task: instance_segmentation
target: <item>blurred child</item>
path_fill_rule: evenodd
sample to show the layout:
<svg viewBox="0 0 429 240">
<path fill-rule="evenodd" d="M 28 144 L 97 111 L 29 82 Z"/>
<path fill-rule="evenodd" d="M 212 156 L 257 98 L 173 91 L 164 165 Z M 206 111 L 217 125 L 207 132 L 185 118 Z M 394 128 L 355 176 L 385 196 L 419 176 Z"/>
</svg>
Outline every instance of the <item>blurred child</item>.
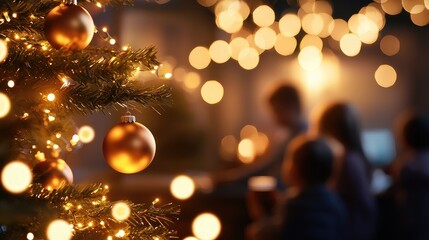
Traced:
<svg viewBox="0 0 429 240">
<path fill-rule="evenodd" d="M 279 203 L 273 216 L 266 217 L 259 220 L 250 225 L 247 232 L 248 238 L 252 240 L 264 239 L 311 240 L 342 240 L 348 238 L 344 235 L 348 232 L 346 228 L 347 222 L 346 211 L 336 194 L 328 189 L 326 184 L 332 173 L 334 159 L 334 155 L 331 149 L 325 140 L 321 139 L 314 139 L 307 136 L 303 135 L 294 139 L 290 144 L 282 168 L 282 173 L 283 179 L 288 187 L 286 194 L 285 199 Z M 257 200 L 252 203 L 257 205 Z"/>
</svg>

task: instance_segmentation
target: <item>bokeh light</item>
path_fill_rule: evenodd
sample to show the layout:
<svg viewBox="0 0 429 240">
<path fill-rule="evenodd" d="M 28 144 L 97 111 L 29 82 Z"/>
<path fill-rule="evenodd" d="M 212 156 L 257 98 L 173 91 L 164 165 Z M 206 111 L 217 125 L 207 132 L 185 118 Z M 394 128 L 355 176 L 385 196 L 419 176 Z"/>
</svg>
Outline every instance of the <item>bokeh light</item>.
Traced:
<svg viewBox="0 0 429 240">
<path fill-rule="evenodd" d="M 397 74 L 395 70 L 392 66 L 385 64 L 379 66 L 375 73 L 375 77 L 377 84 L 381 86 L 382 87 L 386 88 L 390 87 L 394 85 L 397 79 Z"/>
<path fill-rule="evenodd" d="M 193 194 L 195 190 L 195 184 L 193 180 L 188 176 L 184 175 L 180 175 L 175 177 L 172 181 L 170 185 L 170 191 L 173 196 L 178 199 L 183 200 L 190 198 Z"/>
<path fill-rule="evenodd" d="M 0 118 L 4 118 L 9 112 L 11 108 L 11 103 L 9 97 L 5 94 L 1 92 L 0 93 Z"/>
<path fill-rule="evenodd" d="M 34 234 L 30 232 L 29 232 L 26 237 L 27 237 L 27 240 L 33 240 L 34 238 Z"/>
<path fill-rule="evenodd" d="M 285 14 L 279 21 L 279 29 L 281 33 L 282 34 L 287 37 L 293 37 L 297 35 L 300 32 L 301 28 L 301 21 L 299 17 L 295 14 Z"/>
<path fill-rule="evenodd" d="M 232 11 L 227 10 L 220 13 L 218 18 L 217 19 L 217 23 L 219 27 L 223 30 L 228 33 L 233 33 L 237 32 L 242 28 L 243 24 L 243 19 L 241 15 L 238 12 Z"/>
<path fill-rule="evenodd" d="M 8 191 L 12 193 L 17 194 L 24 192 L 28 187 L 31 183 L 33 177 L 32 172 L 28 165 L 20 161 L 13 161 L 5 165 L 1 173 L 1 181 L 4 188 Z"/>
<path fill-rule="evenodd" d="M 124 221 L 129 218 L 131 214 L 131 210 L 128 204 L 124 202 L 116 202 L 112 207 L 111 213 L 114 219 L 120 222 Z"/>
<path fill-rule="evenodd" d="M 260 27 L 267 27 L 273 24 L 275 20 L 275 14 L 273 10 L 273 9 L 266 5 L 262 5 L 258 7 L 253 11 L 253 19 L 254 23 Z"/>
<path fill-rule="evenodd" d="M 235 137 L 231 135 L 227 135 L 229 136 L 225 136 L 221 141 L 220 148 L 220 152 L 223 158 L 226 159 L 233 159 L 236 155 L 238 143 Z"/>
<path fill-rule="evenodd" d="M 6 58 L 8 54 L 8 50 L 6 41 L 2 40 L 0 40 L 0 62 L 4 61 Z"/>
<path fill-rule="evenodd" d="M 212 43 L 209 49 L 210 56 L 213 61 L 217 63 L 224 63 L 230 59 L 231 55 L 231 51 L 228 43 L 222 40 L 217 40 Z"/>
<path fill-rule="evenodd" d="M 232 39 L 230 43 L 231 57 L 236 60 L 238 60 L 239 53 L 244 49 L 249 47 L 249 45 L 248 41 L 244 38 L 240 37 L 235 37 L 237 38 Z"/>
<path fill-rule="evenodd" d="M 241 129 L 240 133 L 240 137 L 241 139 L 250 138 L 254 137 L 258 135 L 258 131 L 256 127 L 252 125 L 246 125 Z"/>
<path fill-rule="evenodd" d="M 47 100 L 52 102 L 53 101 L 54 101 L 56 97 L 55 96 L 53 93 L 49 93 L 47 96 Z"/>
<path fill-rule="evenodd" d="M 275 46 L 274 47 L 277 53 L 284 56 L 292 55 L 294 52 L 297 46 L 297 39 L 296 41 L 295 37 L 287 37 L 282 34 L 278 34 L 276 40 Z"/>
<path fill-rule="evenodd" d="M 361 49 L 361 46 L 362 44 L 359 38 L 356 34 L 350 33 L 343 36 L 340 41 L 340 47 L 343 53 L 347 56 L 353 57 L 354 56 L 358 55 Z"/>
<path fill-rule="evenodd" d="M 205 7 L 210 7 L 214 5 L 219 0 L 197 0 L 199 4 Z"/>
<path fill-rule="evenodd" d="M 411 13 L 410 16 L 413 23 L 418 26 L 422 27 L 427 25 L 428 23 L 429 25 L 429 10 L 425 8 L 424 9 L 422 12 L 416 13 Z"/>
<path fill-rule="evenodd" d="M 334 40 L 339 41 L 340 41 L 343 36 L 348 33 L 349 33 L 349 29 L 348 24 L 345 20 L 341 19 L 336 19 L 330 23 L 329 27 L 331 30 L 331 36 Z"/>
<path fill-rule="evenodd" d="M 381 6 L 384 12 L 390 15 L 396 15 L 400 13 L 401 13 L 402 9 L 403 9 L 402 5 L 401 0 L 385 0 L 381 1 Z"/>
<path fill-rule="evenodd" d="M 323 56 L 320 50 L 316 47 L 312 46 L 308 46 L 308 47 L 303 48 L 300 52 L 298 56 L 298 61 L 301 67 L 305 70 L 311 71 L 312 70 L 316 69 L 321 65 L 323 58 Z"/>
<path fill-rule="evenodd" d="M 200 239 L 190 236 L 183 239 L 184 240 L 198 240 Z"/>
<path fill-rule="evenodd" d="M 306 33 L 314 35 L 318 35 L 323 30 L 324 24 L 323 18 L 318 14 L 316 13 L 311 13 L 304 15 L 302 19 L 302 28 Z"/>
<path fill-rule="evenodd" d="M 301 40 L 300 45 L 300 49 L 302 49 L 309 46 L 313 46 L 317 48 L 321 51 L 323 47 L 323 43 L 322 39 L 317 36 L 313 35 L 306 34 Z"/>
<path fill-rule="evenodd" d="M 191 52 L 189 56 L 189 61 L 192 66 L 197 69 L 203 69 L 207 67 L 210 63 L 211 59 L 210 56 L 209 51 L 207 48 L 200 46 L 196 46 Z"/>
<path fill-rule="evenodd" d="M 78 134 L 79 138 L 82 143 L 89 143 L 93 141 L 95 137 L 95 132 L 93 128 L 90 126 L 86 125 L 79 128 Z"/>
<path fill-rule="evenodd" d="M 264 191 L 268 191 L 275 190 L 276 186 L 276 180 L 274 177 L 270 176 L 256 176 L 249 178 L 248 183 L 249 189 L 253 191 L 259 191 L 257 192 Z"/>
<path fill-rule="evenodd" d="M 383 53 L 388 56 L 393 56 L 397 54 L 399 52 L 400 48 L 400 42 L 398 38 L 392 35 L 387 35 L 383 37 L 380 42 L 380 48 Z"/>
<path fill-rule="evenodd" d="M 69 240 L 71 239 L 73 235 L 70 227 L 68 222 L 64 220 L 58 219 L 53 221 L 48 225 L 47 230 L 47 236 L 48 240 Z"/>
<path fill-rule="evenodd" d="M 185 74 L 184 79 L 184 83 L 185 87 L 191 90 L 196 89 L 201 83 L 201 79 L 200 75 L 196 72 L 189 72 Z"/>
<path fill-rule="evenodd" d="M 7 87 L 13 88 L 15 86 L 15 82 L 13 80 L 9 80 L 7 84 L 9 86 Z"/>
<path fill-rule="evenodd" d="M 216 239 L 219 235 L 221 231 L 221 223 L 216 215 L 215 215 L 211 213 L 203 213 L 199 215 L 193 220 L 192 227 L 193 234 L 199 239 L 204 240 L 211 240 Z"/>
<path fill-rule="evenodd" d="M 257 50 L 255 48 L 249 47 L 250 48 L 246 48 L 241 51 L 240 52 L 238 58 L 239 65 L 243 68 L 247 70 L 249 70 L 253 69 L 258 65 L 259 61 L 259 54 Z"/>
<path fill-rule="evenodd" d="M 218 81 L 212 80 L 205 82 L 201 89 L 201 95 L 204 101 L 208 103 L 209 104 L 214 104 L 218 103 L 222 100 L 224 93 L 224 88 Z"/>
<path fill-rule="evenodd" d="M 260 156 L 261 155 L 265 153 L 268 148 L 269 144 L 269 139 L 267 135 L 261 132 L 257 132 L 259 133 L 251 139 L 254 143 L 256 155 Z"/>
<path fill-rule="evenodd" d="M 248 138 L 246 138 L 241 140 L 238 146 L 238 154 L 237 154 L 240 161 L 246 164 L 253 162 L 256 156 L 256 152 L 254 142 L 250 139 Z"/>
<path fill-rule="evenodd" d="M 259 48 L 267 50 L 273 48 L 275 44 L 277 35 L 275 31 L 272 28 L 268 27 L 264 27 L 257 30 L 254 37 L 255 43 Z"/>
</svg>

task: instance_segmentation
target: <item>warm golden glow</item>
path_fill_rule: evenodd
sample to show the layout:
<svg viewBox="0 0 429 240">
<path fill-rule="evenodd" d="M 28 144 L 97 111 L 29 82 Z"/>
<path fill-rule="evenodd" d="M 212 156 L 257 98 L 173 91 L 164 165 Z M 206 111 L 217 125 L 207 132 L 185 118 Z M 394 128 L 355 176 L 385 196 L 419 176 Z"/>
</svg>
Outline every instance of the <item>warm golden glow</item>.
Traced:
<svg viewBox="0 0 429 240">
<path fill-rule="evenodd" d="M 219 235 L 221 231 L 221 224 L 217 216 L 211 213 L 203 213 L 199 215 L 193 220 L 192 227 L 193 234 L 199 239 L 204 240 L 211 240 L 216 239 Z"/>
<path fill-rule="evenodd" d="M 331 15 L 324 13 L 319 13 L 320 16 L 323 20 L 323 27 L 321 31 L 318 35 L 320 38 L 324 38 L 329 37 L 332 32 L 333 29 L 330 28 L 330 24 L 334 21 Z"/>
<path fill-rule="evenodd" d="M 69 240 L 71 239 L 73 235 L 70 226 L 69 228 L 69 223 L 64 220 L 58 219 L 53 221 L 48 225 L 47 232 L 47 236 L 48 240 Z"/>
<path fill-rule="evenodd" d="M 251 139 L 247 138 L 241 140 L 238 146 L 238 157 L 240 161 L 247 164 L 253 162 L 256 156 L 256 151 L 254 143 Z"/>
<path fill-rule="evenodd" d="M 256 136 L 252 137 L 252 141 L 254 142 L 256 155 L 260 156 L 261 155 L 265 153 L 268 148 L 269 144 L 269 139 L 267 135 L 261 132 L 258 132 L 258 134 Z"/>
<path fill-rule="evenodd" d="M 13 88 L 15 86 L 15 82 L 13 80 L 9 80 L 7 84 L 9 86 L 7 87 Z"/>
<path fill-rule="evenodd" d="M 309 34 L 316 35 L 317 35 L 322 32 L 324 25 L 324 23 L 323 19 L 319 14 L 315 13 L 311 13 L 304 15 L 302 19 L 302 27 L 305 32 Z"/>
<path fill-rule="evenodd" d="M 310 71 L 318 68 L 322 62 L 323 58 L 323 55 L 320 50 L 316 47 L 312 46 L 308 46 L 308 47 L 303 48 L 300 52 L 298 56 L 298 61 L 301 67 L 305 70 Z"/>
<path fill-rule="evenodd" d="M 268 191 L 275 190 L 276 186 L 276 180 L 274 177 L 270 176 L 257 176 L 249 178 L 248 182 L 248 186 L 250 190 L 255 191 Z"/>
<path fill-rule="evenodd" d="M 275 20 L 275 14 L 273 10 L 273 9 L 266 5 L 262 5 L 258 7 L 253 11 L 253 19 L 254 23 L 260 27 L 267 27 L 273 24 Z"/>
<path fill-rule="evenodd" d="M 185 175 L 179 175 L 173 179 L 170 185 L 170 191 L 173 196 L 178 199 L 183 200 L 190 198 L 193 194 L 195 190 L 195 185 L 193 180 L 189 177 Z"/>
<path fill-rule="evenodd" d="M 209 49 L 209 52 L 212 60 L 217 63 L 224 63 L 230 59 L 231 55 L 231 51 L 228 43 L 222 40 L 217 40 L 212 43 Z"/>
<path fill-rule="evenodd" d="M 207 48 L 200 46 L 196 47 L 191 51 L 191 52 L 189 56 L 189 61 L 192 66 L 197 69 L 203 69 L 207 67 L 210 63 L 211 59 L 210 56 L 209 51 Z"/>
<path fill-rule="evenodd" d="M 124 221 L 129 218 L 131 214 L 131 210 L 128 204 L 124 202 L 116 202 L 112 207 L 111 213 L 114 219 L 120 222 Z"/>
<path fill-rule="evenodd" d="M 385 35 L 381 40 L 380 44 L 380 48 L 383 53 L 388 56 L 393 56 L 397 54 L 399 52 L 400 48 L 400 42 L 398 38 L 392 35 Z"/>
<path fill-rule="evenodd" d="M 208 103 L 209 104 L 215 104 L 221 101 L 223 97 L 224 93 L 224 89 L 222 85 L 218 82 L 214 80 L 210 80 L 205 83 L 204 84 L 201 89 L 201 95 L 204 101 Z"/>
<path fill-rule="evenodd" d="M 282 34 L 278 34 L 276 40 L 275 46 L 274 46 L 277 53 L 284 56 L 292 55 L 296 49 L 297 43 L 296 39 L 293 37 L 286 37 Z"/>
<path fill-rule="evenodd" d="M 5 94 L 1 92 L 0 93 L 0 118 L 4 118 L 9 112 L 11 108 L 11 103 L 9 97 Z"/>
<path fill-rule="evenodd" d="M 27 237 L 27 240 L 33 240 L 34 238 L 34 234 L 30 232 L 29 232 L 26 237 Z"/>
<path fill-rule="evenodd" d="M 349 33 L 349 29 L 348 24 L 345 20 L 341 19 L 336 19 L 330 24 L 329 28 L 331 28 L 331 37 L 335 40 L 340 41 L 343 36 L 348 33 Z"/>
<path fill-rule="evenodd" d="M 183 239 L 184 240 L 199 240 L 197 238 L 190 236 Z"/>
<path fill-rule="evenodd" d="M 385 0 L 381 2 L 381 6 L 384 12 L 390 15 L 396 15 L 400 13 L 401 13 L 402 9 L 402 4 L 400 0 Z"/>
<path fill-rule="evenodd" d="M 392 86 L 395 84 L 397 77 L 397 75 L 395 69 L 389 65 L 385 64 L 380 66 L 379 67 L 375 73 L 375 77 L 377 84 L 381 86 L 382 87 L 387 88 Z"/>
<path fill-rule="evenodd" d="M 192 90 L 197 88 L 201 83 L 201 78 L 199 74 L 195 72 L 188 72 L 184 77 L 184 83 L 185 87 Z"/>
<path fill-rule="evenodd" d="M 78 134 L 79 138 L 82 143 L 90 143 L 95 137 L 95 132 L 93 128 L 90 126 L 86 125 L 84 126 L 83 126 L 79 129 Z"/>
<path fill-rule="evenodd" d="M 275 31 L 272 28 L 268 27 L 264 27 L 257 30 L 254 37 L 255 43 L 259 48 L 267 50 L 273 48 L 276 41 L 276 37 L 277 35 Z"/>
<path fill-rule="evenodd" d="M 248 41 L 244 38 L 240 37 L 235 37 L 237 38 L 232 39 L 229 45 L 230 47 L 231 53 L 231 57 L 236 60 L 238 60 L 238 58 L 240 51 L 244 49 L 249 47 L 249 45 Z"/>
<path fill-rule="evenodd" d="M 3 169 L 1 173 L 1 181 L 4 188 L 8 191 L 12 193 L 17 194 L 24 192 L 28 187 L 31 183 L 32 179 L 32 172 L 28 165 L 20 161 L 14 161 L 7 164 Z"/>
<path fill-rule="evenodd" d="M 343 36 L 340 41 L 340 47 L 342 51 L 345 55 L 350 56 L 350 57 L 358 55 L 361 49 L 361 42 L 358 36 L 352 33 L 350 33 Z"/>
<path fill-rule="evenodd" d="M 241 51 L 240 52 L 238 58 L 239 65 L 243 68 L 247 70 L 249 70 L 253 69 L 258 65 L 259 61 L 259 55 L 258 51 L 254 48 L 248 47 L 250 48 L 246 48 Z"/>
<path fill-rule="evenodd" d="M 6 41 L 2 40 L 0 40 L 0 62 L 4 61 L 6 58 L 8 54 L 8 50 Z"/>
<path fill-rule="evenodd" d="M 321 51 L 323 47 L 323 43 L 322 39 L 317 36 L 313 35 L 306 34 L 301 40 L 300 47 L 300 49 L 302 49 L 309 46 L 313 46 L 317 48 Z"/>
<path fill-rule="evenodd" d="M 225 31 L 229 33 L 233 33 L 237 32 L 242 28 L 243 24 L 243 19 L 241 15 L 237 12 L 227 10 L 220 13 L 217 19 L 217 23 L 219 27 L 220 28 Z"/>
<path fill-rule="evenodd" d="M 301 21 L 297 15 L 295 14 L 286 14 L 280 19 L 279 24 L 280 33 L 287 37 L 293 37 L 297 35 L 300 32 L 301 28 Z"/>
</svg>

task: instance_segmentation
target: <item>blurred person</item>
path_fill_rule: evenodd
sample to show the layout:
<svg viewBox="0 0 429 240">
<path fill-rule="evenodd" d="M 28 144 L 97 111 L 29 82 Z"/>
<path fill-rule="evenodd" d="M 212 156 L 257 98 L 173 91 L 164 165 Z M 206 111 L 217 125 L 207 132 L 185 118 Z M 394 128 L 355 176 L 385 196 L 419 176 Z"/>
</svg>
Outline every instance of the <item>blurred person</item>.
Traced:
<svg viewBox="0 0 429 240">
<path fill-rule="evenodd" d="M 326 184 L 332 173 L 334 161 L 334 153 L 325 140 L 312 138 L 306 135 L 301 135 L 292 140 L 288 148 L 287 154 L 282 167 L 282 176 L 284 181 L 288 186 L 284 200 L 277 205 L 276 210 L 272 216 L 266 216 L 251 224 L 247 230 L 247 236 L 249 240 L 269 239 L 273 240 L 277 239 L 294 240 L 345 240 L 347 218 L 345 208 L 336 194 L 327 188 Z M 259 201 L 253 201 L 254 205 Z"/>
<path fill-rule="evenodd" d="M 285 147 L 291 139 L 307 130 L 307 124 L 303 116 L 301 99 L 297 88 L 289 84 L 283 84 L 276 88 L 268 97 L 268 102 L 274 117 L 279 126 L 288 131 L 288 136 L 284 139 L 272 143 L 271 151 L 263 158 L 257 160 L 252 163 L 214 173 L 212 176 L 214 187 L 223 187 L 222 190 L 229 187 L 236 195 L 245 196 L 247 189 L 247 182 L 250 176 L 266 175 L 273 176 L 280 181 L 280 170 L 284 155 Z M 257 215 L 264 214 L 266 213 L 261 212 L 259 213 L 254 213 Z M 285 187 L 280 185 L 279 188 L 283 188 Z"/>
<path fill-rule="evenodd" d="M 404 153 L 395 161 L 394 179 L 396 184 L 394 196 L 397 208 L 397 216 L 396 228 L 400 232 L 394 236 L 398 239 L 423 240 L 429 239 L 429 116 L 424 114 L 408 113 L 404 118 L 398 132 L 398 137 L 403 147 Z"/>
<path fill-rule="evenodd" d="M 333 182 L 333 187 L 337 192 L 345 205 L 348 212 L 348 220 L 349 224 L 348 231 L 348 239 L 353 240 L 372 240 L 375 236 L 377 217 L 377 211 L 375 199 L 371 192 L 370 183 L 371 185 L 371 167 L 369 162 L 365 156 L 362 145 L 358 115 L 354 108 L 349 104 L 340 102 L 336 102 L 327 106 L 321 111 L 316 119 L 315 126 L 316 133 L 322 136 L 327 136 L 333 138 L 343 145 L 344 152 L 336 172 Z"/>
</svg>

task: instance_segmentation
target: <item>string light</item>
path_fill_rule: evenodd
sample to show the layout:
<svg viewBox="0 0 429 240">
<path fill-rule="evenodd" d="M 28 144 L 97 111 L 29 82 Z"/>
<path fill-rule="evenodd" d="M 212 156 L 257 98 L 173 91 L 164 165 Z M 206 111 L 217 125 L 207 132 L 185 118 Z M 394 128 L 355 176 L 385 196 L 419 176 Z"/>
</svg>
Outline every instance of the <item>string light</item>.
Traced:
<svg viewBox="0 0 429 240">
<path fill-rule="evenodd" d="M 115 45 L 116 44 L 116 40 L 113 38 L 112 37 L 109 41 L 109 42 L 111 45 Z"/>
<path fill-rule="evenodd" d="M 1 180 L 2 184 L 6 190 L 12 193 L 17 194 L 24 192 L 28 187 L 31 183 L 33 177 L 31 170 L 28 165 L 20 161 L 13 161 L 5 165 L 1 173 Z"/>
<path fill-rule="evenodd" d="M 107 33 L 108 30 L 107 27 L 103 27 L 102 30 L 103 32 Z"/>
<path fill-rule="evenodd" d="M 7 87 L 13 88 L 15 86 L 15 82 L 13 80 L 9 80 L 7 84 L 9 86 Z"/>
<path fill-rule="evenodd" d="M 131 210 L 127 203 L 123 202 L 119 202 L 115 204 L 114 204 L 111 212 L 114 219 L 120 222 L 124 221 L 129 218 L 130 214 L 131 214 Z"/>
<path fill-rule="evenodd" d="M 121 238 L 125 236 L 126 235 L 124 230 L 120 229 L 122 230 L 119 230 L 115 236 L 119 238 Z"/>
<path fill-rule="evenodd" d="M 27 240 L 33 240 L 34 238 L 34 234 L 30 232 L 29 232 L 26 237 L 27 237 Z"/>
<path fill-rule="evenodd" d="M 97 2 L 96 5 L 97 7 L 102 8 L 102 4 L 99 2 Z"/>
</svg>

